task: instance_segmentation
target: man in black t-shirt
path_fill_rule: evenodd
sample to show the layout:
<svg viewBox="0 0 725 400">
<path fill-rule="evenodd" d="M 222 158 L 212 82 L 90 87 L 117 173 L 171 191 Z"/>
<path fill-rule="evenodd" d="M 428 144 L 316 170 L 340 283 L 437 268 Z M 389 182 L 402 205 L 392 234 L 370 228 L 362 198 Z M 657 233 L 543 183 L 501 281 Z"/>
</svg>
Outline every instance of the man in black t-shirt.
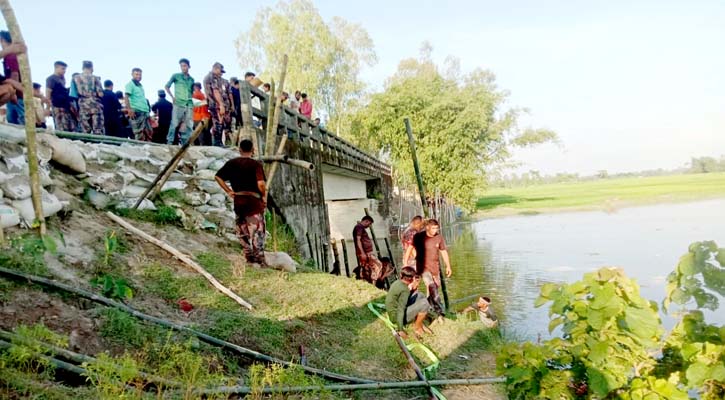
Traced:
<svg viewBox="0 0 725 400">
<path fill-rule="evenodd" d="M 266 266 L 264 251 L 264 242 L 266 231 L 264 213 L 266 206 L 266 180 L 262 164 L 253 159 L 253 144 L 251 140 L 244 138 L 240 144 L 240 157 L 230 160 L 217 172 L 215 179 L 221 187 L 234 201 L 234 209 L 237 219 L 237 235 L 243 248 L 248 263 L 254 263 Z M 231 188 L 227 183 L 231 183 Z"/>
<path fill-rule="evenodd" d="M 151 142 L 164 144 L 167 143 L 167 138 L 171 124 L 173 111 L 173 104 L 166 99 L 166 94 L 164 90 L 158 90 L 158 101 L 151 106 L 151 110 L 155 113 L 158 119 L 158 126 L 154 130 Z M 174 142 L 168 144 L 179 144 L 178 135 L 175 134 Z"/>
<path fill-rule="evenodd" d="M 67 64 L 62 61 L 56 61 L 54 65 L 54 74 L 50 76 L 46 79 L 46 97 L 50 99 L 52 104 L 52 110 L 55 128 L 57 130 L 71 132 L 75 131 L 76 125 L 75 119 L 72 114 L 70 108 L 70 102 L 69 91 L 66 87 L 65 75 Z"/>
</svg>

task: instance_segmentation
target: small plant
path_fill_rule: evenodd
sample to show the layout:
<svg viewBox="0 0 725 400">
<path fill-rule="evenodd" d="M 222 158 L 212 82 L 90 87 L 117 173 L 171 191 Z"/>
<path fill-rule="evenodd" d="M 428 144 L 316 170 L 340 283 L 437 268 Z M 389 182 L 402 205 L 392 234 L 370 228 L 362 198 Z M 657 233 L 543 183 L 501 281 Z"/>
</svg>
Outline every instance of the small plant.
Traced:
<svg viewBox="0 0 725 400">
<path fill-rule="evenodd" d="M 324 381 L 310 376 L 306 375 L 302 369 L 296 366 L 290 367 L 285 367 L 275 364 L 268 366 L 257 364 L 253 364 L 249 370 L 249 385 L 253 392 L 248 396 L 252 399 L 286 399 L 288 395 L 282 394 L 273 394 L 269 398 L 261 392 L 265 387 L 280 386 L 319 386 L 319 389 L 301 393 L 300 396 L 294 398 L 307 399 L 333 399 L 332 393 L 328 390 L 324 389 Z"/>
<path fill-rule="evenodd" d="M 181 217 L 177 212 L 175 208 L 162 204 L 158 204 L 156 210 L 140 210 L 128 208 L 114 208 L 115 213 L 122 217 L 127 218 L 154 223 L 160 225 L 170 225 L 183 226 Z"/>
<path fill-rule="evenodd" d="M 31 274 L 37 275 L 48 276 L 49 272 L 45 264 L 44 255 L 51 242 L 54 243 L 51 238 L 44 240 L 36 235 L 30 233 L 13 237 L 9 240 L 10 244 L 9 248 L 4 249 L 0 254 L 0 266 Z M 50 248 L 54 250 L 55 246 Z"/>
<path fill-rule="evenodd" d="M 104 264 L 107 269 L 110 265 L 110 259 L 112 255 L 116 250 L 118 246 L 118 239 L 115 230 L 111 230 L 104 238 L 104 246 L 105 250 L 104 259 Z"/>
<path fill-rule="evenodd" d="M 123 278 L 115 277 L 109 274 L 105 274 L 91 280 L 91 284 L 101 288 L 103 295 L 110 298 L 125 301 L 133 298 L 133 291 L 128 282 Z"/>
<path fill-rule="evenodd" d="M 124 344 L 136 347 L 141 347 L 148 341 L 152 340 L 156 337 L 158 330 L 151 327 L 144 326 L 128 313 L 114 308 L 108 308 L 102 312 L 102 321 L 100 329 L 101 336 L 102 336 L 113 342 Z"/>
<path fill-rule="evenodd" d="M 12 339 L 11 344 L 8 350 L 0 356 L 0 365 L 6 368 L 13 368 L 21 373 L 46 379 L 53 378 L 54 367 L 45 356 L 52 356 L 54 353 L 40 342 L 59 347 L 66 347 L 68 344 L 67 338 L 54 333 L 42 324 L 37 324 L 32 326 L 20 325 L 14 330 L 16 337 Z"/>
<path fill-rule="evenodd" d="M 100 353 L 94 362 L 89 362 L 83 363 L 83 367 L 86 371 L 87 381 L 96 389 L 96 393 L 100 399 L 106 400 L 117 399 L 140 399 L 142 394 L 142 382 L 138 379 L 139 375 L 139 367 L 137 362 L 127 353 L 120 357 L 116 358 L 112 357 L 106 353 Z M 129 390 L 127 386 L 136 387 L 136 390 Z"/>
</svg>

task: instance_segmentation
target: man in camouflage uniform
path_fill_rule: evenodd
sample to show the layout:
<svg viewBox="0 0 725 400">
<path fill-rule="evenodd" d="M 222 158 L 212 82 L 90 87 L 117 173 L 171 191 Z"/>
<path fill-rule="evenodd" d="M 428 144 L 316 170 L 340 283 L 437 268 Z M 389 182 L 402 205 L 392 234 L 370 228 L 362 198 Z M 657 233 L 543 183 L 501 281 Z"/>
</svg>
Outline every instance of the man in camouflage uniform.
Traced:
<svg viewBox="0 0 725 400">
<path fill-rule="evenodd" d="M 213 124 L 213 146 L 223 147 L 223 133 L 231 134 L 231 118 L 234 111 L 234 107 L 231 86 L 229 82 L 221 76 L 225 73 L 222 63 L 216 62 L 213 66 L 211 71 L 203 80 L 204 87 L 207 97 L 208 108 Z"/>
<path fill-rule="evenodd" d="M 83 133 L 92 133 L 98 135 L 104 135 L 105 131 L 104 122 L 103 107 L 101 101 L 103 94 L 103 86 L 102 88 L 100 77 L 93 75 L 93 65 L 91 61 L 83 61 L 82 69 L 82 73 L 74 78 L 79 98 L 79 111 L 80 121 Z"/>
</svg>

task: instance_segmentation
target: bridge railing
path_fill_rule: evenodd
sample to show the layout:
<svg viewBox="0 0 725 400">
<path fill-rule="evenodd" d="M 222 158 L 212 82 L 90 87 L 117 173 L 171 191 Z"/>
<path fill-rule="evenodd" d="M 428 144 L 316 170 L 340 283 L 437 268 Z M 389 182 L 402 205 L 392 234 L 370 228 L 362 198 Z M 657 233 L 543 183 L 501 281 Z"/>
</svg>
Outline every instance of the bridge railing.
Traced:
<svg viewBox="0 0 725 400">
<path fill-rule="evenodd" d="M 303 146 L 310 147 L 340 158 L 346 158 L 354 162 L 379 171 L 386 175 L 390 175 L 392 171 L 390 166 L 371 155 L 361 150 L 348 141 L 320 126 L 315 126 L 311 120 L 288 107 L 283 105 L 283 115 L 279 120 L 279 125 L 288 134 L 288 138 L 296 141 Z M 240 81 L 240 91 L 248 91 L 248 95 L 240 92 L 242 102 L 249 100 L 253 115 L 263 121 L 265 127 L 268 120 L 267 115 L 267 108 L 269 96 L 261 90 L 250 85 L 244 81 Z M 251 102 L 251 96 L 260 98 L 261 109 L 253 106 Z"/>
</svg>

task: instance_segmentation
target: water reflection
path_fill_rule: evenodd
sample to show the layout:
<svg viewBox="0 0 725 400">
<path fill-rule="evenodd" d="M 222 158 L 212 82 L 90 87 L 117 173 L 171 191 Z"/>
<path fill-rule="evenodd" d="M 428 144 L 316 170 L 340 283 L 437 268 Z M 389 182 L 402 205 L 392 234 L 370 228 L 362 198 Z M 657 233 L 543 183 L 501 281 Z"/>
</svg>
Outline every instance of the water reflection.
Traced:
<svg viewBox="0 0 725 400">
<path fill-rule="evenodd" d="M 568 213 L 502 218 L 460 225 L 444 230 L 455 275 L 448 282 L 450 298 L 462 306 L 473 301 L 476 294 L 488 294 L 494 301 L 503 326 L 531 339 L 538 335 L 547 336 L 548 308 L 534 309 L 533 303 L 542 285 L 547 282 L 572 282 L 581 278 L 584 273 L 606 266 L 621 266 L 629 276 L 638 279 L 643 297 L 660 302 L 664 295 L 664 280 L 692 241 L 714 240 L 721 246 L 725 246 L 725 199 L 678 204 L 667 204 L 623 209 L 615 213 L 591 212 Z M 725 324 L 725 312 L 706 313 L 708 320 Z M 672 319 L 664 318 L 665 326 L 672 326 Z"/>
</svg>

